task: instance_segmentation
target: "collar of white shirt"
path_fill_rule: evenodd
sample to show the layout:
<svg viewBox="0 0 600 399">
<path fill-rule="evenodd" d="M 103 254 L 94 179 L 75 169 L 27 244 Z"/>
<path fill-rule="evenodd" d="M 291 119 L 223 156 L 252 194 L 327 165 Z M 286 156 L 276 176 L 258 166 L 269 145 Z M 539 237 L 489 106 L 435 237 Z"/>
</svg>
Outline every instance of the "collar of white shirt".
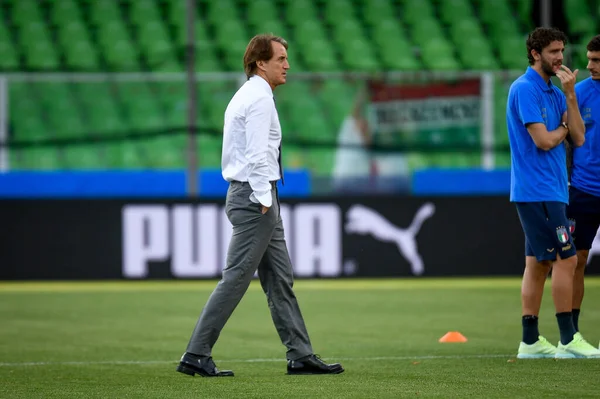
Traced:
<svg viewBox="0 0 600 399">
<path fill-rule="evenodd" d="M 271 87 L 267 81 L 262 77 L 258 75 L 253 75 L 249 80 L 251 83 L 260 87 L 265 90 L 265 92 L 269 94 L 272 98 L 273 96 L 273 91 Z"/>
</svg>

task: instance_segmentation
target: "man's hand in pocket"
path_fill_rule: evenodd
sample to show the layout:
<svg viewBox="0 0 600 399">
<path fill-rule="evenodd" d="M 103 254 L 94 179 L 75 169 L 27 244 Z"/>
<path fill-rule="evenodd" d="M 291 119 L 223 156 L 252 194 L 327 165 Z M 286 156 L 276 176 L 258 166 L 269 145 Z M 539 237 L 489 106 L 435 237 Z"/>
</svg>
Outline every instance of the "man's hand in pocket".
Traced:
<svg viewBox="0 0 600 399">
<path fill-rule="evenodd" d="M 262 205 L 261 212 L 263 215 L 267 213 L 269 209 L 269 207 L 263 206 Z"/>
</svg>

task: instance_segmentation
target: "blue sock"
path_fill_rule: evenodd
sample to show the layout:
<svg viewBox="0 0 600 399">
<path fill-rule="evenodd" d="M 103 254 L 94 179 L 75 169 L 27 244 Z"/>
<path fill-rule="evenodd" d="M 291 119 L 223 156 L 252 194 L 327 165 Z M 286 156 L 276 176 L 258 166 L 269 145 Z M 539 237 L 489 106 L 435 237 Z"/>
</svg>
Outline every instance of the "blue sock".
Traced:
<svg viewBox="0 0 600 399">
<path fill-rule="evenodd" d="M 571 342 L 576 331 L 573 323 L 573 319 L 572 312 L 563 312 L 561 313 L 557 313 L 556 316 L 559 327 L 560 335 L 560 340 L 563 345 L 565 345 Z"/>
<path fill-rule="evenodd" d="M 573 325 L 574 323 L 575 331 L 578 332 L 579 332 L 579 328 L 578 323 L 580 313 L 580 309 L 572 309 Z"/>
<path fill-rule="evenodd" d="M 526 315 L 522 316 L 522 320 L 523 334 L 522 341 L 526 344 L 531 345 L 538 341 L 539 334 L 538 325 L 538 317 L 533 315 Z"/>
</svg>

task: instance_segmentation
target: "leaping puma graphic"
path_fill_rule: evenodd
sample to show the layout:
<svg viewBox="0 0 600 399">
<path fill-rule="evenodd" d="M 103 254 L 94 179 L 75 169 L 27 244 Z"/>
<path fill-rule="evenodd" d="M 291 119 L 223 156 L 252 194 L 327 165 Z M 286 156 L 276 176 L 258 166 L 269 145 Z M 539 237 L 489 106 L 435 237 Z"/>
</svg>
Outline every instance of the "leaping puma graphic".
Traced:
<svg viewBox="0 0 600 399">
<path fill-rule="evenodd" d="M 424 273 L 424 265 L 417 248 L 416 236 L 420 230 L 423 222 L 434 214 L 435 210 L 434 204 L 430 203 L 425 203 L 418 210 L 408 228 L 404 229 L 398 227 L 394 225 L 381 215 L 374 210 L 361 205 L 353 205 L 349 210 L 347 214 L 347 222 L 345 228 L 347 233 L 366 234 L 370 234 L 375 238 L 381 241 L 388 242 L 394 242 L 402 255 L 410 264 L 413 275 L 420 275 Z"/>
</svg>

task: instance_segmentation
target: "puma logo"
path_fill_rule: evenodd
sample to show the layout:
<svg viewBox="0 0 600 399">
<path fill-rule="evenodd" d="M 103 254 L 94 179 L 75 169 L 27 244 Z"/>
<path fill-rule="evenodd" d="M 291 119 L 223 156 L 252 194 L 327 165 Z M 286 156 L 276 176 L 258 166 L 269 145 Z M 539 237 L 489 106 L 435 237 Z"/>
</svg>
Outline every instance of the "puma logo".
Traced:
<svg viewBox="0 0 600 399">
<path fill-rule="evenodd" d="M 554 252 L 555 248 L 550 248 L 552 249 L 547 248 L 546 251 L 550 253 Z"/>
<path fill-rule="evenodd" d="M 405 229 L 396 226 L 374 210 L 361 205 L 353 205 L 349 210 L 347 214 L 347 222 L 345 228 L 347 233 L 363 234 L 370 234 L 375 238 L 384 242 L 392 242 L 396 244 L 400 253 L 410 264 L 411 270 L 414 275 L 421 275 L 425 271 L 422 259 L 417 249 L 416 235 L 418 234 L 424 221 L 431 217 L 435 211 L 435 206 L 431 203 L 424 203 L 416 213 L 410 225 Z"/>
</svg>

